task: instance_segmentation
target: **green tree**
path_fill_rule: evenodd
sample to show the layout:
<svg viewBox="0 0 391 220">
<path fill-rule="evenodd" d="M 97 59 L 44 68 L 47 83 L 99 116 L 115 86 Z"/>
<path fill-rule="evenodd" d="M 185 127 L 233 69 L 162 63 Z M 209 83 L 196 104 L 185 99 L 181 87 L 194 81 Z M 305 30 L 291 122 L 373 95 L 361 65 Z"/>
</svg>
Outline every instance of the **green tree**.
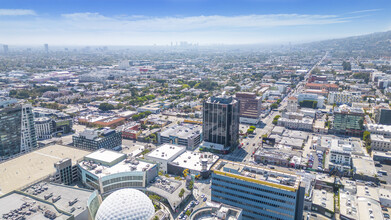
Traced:
<svg viewBox="0 0 391 220">
<path fill-rule="evenodd" d="M 255 130 L 256 130 L 256 127 L 255 126 L 251 126 L 248 128 Z"/>
<path fill-rule="evenodd" d="M 272 103 L 274 104 L 271 104 L 270 108 L 271 106 L 271 109 L 277 109 L 278 108 L 278 104 L 276 103 Z"/>
<path fill-rule="evenodd" d="M 349 62 L 343 61 L 342 66 L 343 66 L 343 70 L 348 71 L 352 70 L 351 69 L 351 63 Z"/>
<path fill-rule="evenodd" d="M 181 199 L 183 199 L 185 191 L 183 188 L 182 188 L 178 195 Z"/>
<path fill-rule="evenodd" d="M 189 210 L 187 210 L 185 214 L 188 216 L 192 215 L 191 214 L 191 211 Z"/>
<path fill-rule="evenodd" d="M 364 131 L 363 134 L 363 140 L 366 141 L 370 141 L 370 132 L 368 131 Z"/>
<path fill-rule="evenodd" d="M 277 125 L 278 120 L 281 116 L 280 115 L 276 115 L 273 119 L 272 123 L 275 125 Z"/>
<path fill-rule="evenodd" d="M 106 103 L 101 103 L 98 108 L 103 111 L 107 111 L 115 109 L 115 108 L 112 104 Z"/>
<path fill-rule="evenodd" d="M 255 131 L 253 129 L 249 128 L 247 131 L 248 134 L 251 134 Z"/>
</svg>

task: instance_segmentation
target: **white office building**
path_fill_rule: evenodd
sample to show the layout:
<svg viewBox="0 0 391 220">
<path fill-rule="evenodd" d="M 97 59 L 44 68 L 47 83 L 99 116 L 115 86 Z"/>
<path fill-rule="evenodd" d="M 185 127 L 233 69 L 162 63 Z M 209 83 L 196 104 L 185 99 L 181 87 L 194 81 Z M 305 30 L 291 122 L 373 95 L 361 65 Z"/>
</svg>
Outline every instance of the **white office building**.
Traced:
<svg viewBox="0 0 391 220">
<path fill-rule="evenodd" d="M 200 144 L 202 140 L 202 127 L 199 125 L 186 124 L 184 125 L 175 125 L 166 129 L 158 134 L 158 142 L 161 144 L 167 143 L 172 144 L 184 146 L 189 150 L 193 150 L 200 145 Z"/>
<path fill-rule="evenodd" d="M 315 94 L 307 93 L 302 93 L 297 96 L 297 98 L 299 103 L 306 100 L 311 101 L 317 101 L 317 108 L 323 108 L 324 104 L 325 97 Z"/>
<path fill-rule="evenodd" d="M 124 188 L 145 188 L 149 182 L 153 180 L 157 176 L 158 168 L 155 164 L 138 160 L 135 158 L 122 153 L 105 149 L 100 149 L 84 157 L 82 161 L 78 163 L 78 167 L 79 167 L 83 184 L 89 188 L 98 190 L 102 194 Z"/>
<path fill-rule="evenodd" d="M 167 173 L 168 169 L 168 163 L 171 162 L 181 154 L 185 152 L 187 147 L 170 144 L 163 144 L 163 145 L 156 149 L 150 152 L 144 156 L 146 160 L 148 160 L 155 163 L 159 165 L 159 171 L 162 171 L 163 173 Z"/>
<path fill-rule="evenodd" d="M 301 119 L 302 120 L 297 119 L 279 118 L 278 122 L 277 123 L 278 126 L 282 126 L 289 129 L 304 130 L 312 131 L 313 127 L 313 123 L 314 119 L 309 117 L 305 117 Z"/>
<path fill-rule="evenodd" d="M 351 144 L 349 142 L 336 139 L 333 139 L 329 141 L 330 147 L 330 153 L 329 170 L 337 169 L 342 172 L 346 172 L 349 173 L 351 169 L 352 163 L 352 156 L 351 158 L 353 148 Z"/>
<path fill-rule="evenodd" d="M 386 138 L 382 135 L 371 134 L 371 145 L 373 150 L 384 151 L 390 151 L 391 149 L 391 140 L 390 138 Z"/>
<path fill-rule="evenodd" d="M 391 138 L 391 125 L 372 124 L 367 124 L 366 126 L 366 130 L 370 132 L 372 137 L 373 134 L 385 136 L 383 137 L 387 138 Z"/>
</svg>

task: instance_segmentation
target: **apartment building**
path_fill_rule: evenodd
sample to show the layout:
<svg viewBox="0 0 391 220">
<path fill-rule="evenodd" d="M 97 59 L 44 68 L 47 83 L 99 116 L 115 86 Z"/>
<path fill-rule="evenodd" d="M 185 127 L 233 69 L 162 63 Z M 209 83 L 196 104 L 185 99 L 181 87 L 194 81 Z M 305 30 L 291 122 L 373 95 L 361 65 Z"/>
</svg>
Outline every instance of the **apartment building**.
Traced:
<svg viewBox="0 0 391 220">
<path fill-rule="evenodd" d="M 362 101 L 361 92 L 353 92 L 343 91 L 341 92 L 330 92 L 328 96 L 328 103 L 331 104 L 335 104 L 339 105 L 344 104 L 352 105 L 352 103 Z"/>
<path fill-rule="evenodd" d="M 118 147 L 122 145 L 122 133 L 111 129 L 105 128 L 101 129 L 97 129 L 95 130 L 87 129 L 82 132 L 78 133 L 80 134 L 73 135 L 72 140 L 73 138 L 73 146 L 77 147 L 78 148 L 90 150 L 96 150 L 102 148 L 108 149 L 112 149 Z"/>
<path fill-rule="evenodd" d="M 236 93 L 235 97 L 238 101 L 239 99 L 240 107 L 240 112 L 239 114 L 241 123 L 256 124 L 258 124 L 261 111 L 262 100 L 261 97 L 257 97 L 256 93 L 241 92 L 240 93 Z"/>
</svg>

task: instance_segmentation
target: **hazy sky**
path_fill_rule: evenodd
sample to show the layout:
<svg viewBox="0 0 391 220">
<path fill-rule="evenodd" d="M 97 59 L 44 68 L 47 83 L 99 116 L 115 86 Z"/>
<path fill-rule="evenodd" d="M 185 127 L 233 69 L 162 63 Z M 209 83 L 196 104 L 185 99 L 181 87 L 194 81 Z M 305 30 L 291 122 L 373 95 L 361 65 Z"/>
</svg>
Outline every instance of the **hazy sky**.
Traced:
<svg viewBox="0 0 391 220">
<path fill-rule="evenodd" d="M 292 43 L 305 42 L 391 30 L 391 0 L 242 0 L 238 1 L 226 0 L 216 1 L 208 0 L 81 0 L 0 0 L 0 44 L 19 45 L 30 45 L 47 43 L 51 45 L 162 45 L 183 41 L 202 44 L 213 44 Z"/>
</svg>

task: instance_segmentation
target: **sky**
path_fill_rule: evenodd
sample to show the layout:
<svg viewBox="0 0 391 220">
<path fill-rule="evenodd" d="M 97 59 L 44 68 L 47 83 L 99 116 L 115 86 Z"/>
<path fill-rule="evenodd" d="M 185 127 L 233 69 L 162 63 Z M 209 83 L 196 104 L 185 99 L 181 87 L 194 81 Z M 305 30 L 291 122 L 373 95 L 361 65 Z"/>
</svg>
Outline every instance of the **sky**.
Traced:
<svg viewBox="0 0 391 220">
<path fill-rule="evenodd" d="M 17 45 L 41 45 L 45 43 L 52 45 L 73 45 L 77 46 L 90 45 L 121 45 L 125 46 L 138 45 L 169 45 L 185 41 L 202 45 L 229 44 L 275 44 L 300 43 L 360 35 L 391 30 L 391 0 L 385 0 L 234 0 L 58 0 L 0 0 L 0 44 Z"/>
</svg>

